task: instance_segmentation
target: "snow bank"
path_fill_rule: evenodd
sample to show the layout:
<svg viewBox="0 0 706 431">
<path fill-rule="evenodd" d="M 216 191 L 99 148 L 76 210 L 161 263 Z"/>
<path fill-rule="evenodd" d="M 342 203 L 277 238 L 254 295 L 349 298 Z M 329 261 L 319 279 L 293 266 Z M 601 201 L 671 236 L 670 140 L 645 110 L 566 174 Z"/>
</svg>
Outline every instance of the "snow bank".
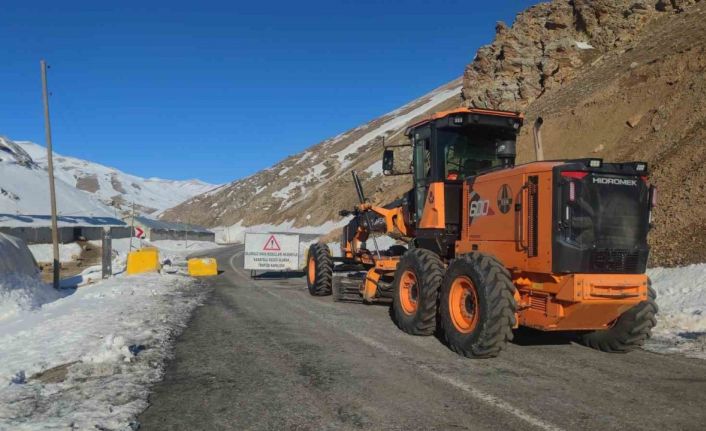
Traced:
<svg viewBox="0 0 706 431">
<path fill-rule="evenodd" d="M 60 285 L 62 289 L 67 289 L 81 287 L 98 282 L 102 280 L 102 265 L 95 265 L 84 268 L 79 274 L 66 278 L 61 278 Z M 124 271 L 124 267 L 121 267 L 117 270 L 114 269 L 118 267 L 113 262 L 114 274 L 125 272 Z"/>
<path fill-rule="evenodd" d="M 185 325 L 192 310 L 204 297 L 204 288 L 186 277 L 151 274 L 131 277 L 118 277 L 78 289 L 73 294 L 44 305 L 39 311 L 25 311 L 0 320 L 0 429 L 128 429 L 131 421 L 146 408 L 149 385 L 162 378 L 164 362 L 169 353 L 172 342 Z"/>
<path fill-rule="evenodd" d="M 36 275 L 39 271 L 32 255 L 24 242 L 20 239 L 0 232 L 0 274 L 8 274 L 12 273 L 25 275 L 29 276 Z"/>
<path fill-rule="evenodd" d="M 31 310 L 39 308 L 44 304 L 60 297 L 59 293 L 41 281 L 39 271 L 31 253 L 23 241 L 14 237 L 0 233 L 0 319 L 14 315 L 24 310 Z"/>
<path fill-rule="evenodd" d="M 188 242 L 181 240 L 158 240 L 156 241 L 144 241 L 144 246 L 152 246 L 158 248 L 160 251 L 160 257 L 163 261 L 167 260 L 173 264 L 185 264 L 187 256 L 200 251 L 220 248 L 221 246 L 213 242 L 207 241 L 188 241 Z"/>
<path fill-rule="evenodd" d="M 199 241 L 169 240 L 159 240 L 155 241 L 145 241 L 145 245 L 149 244 L 150 245 L 156 247 L 165 252 L 183 252 L 187 254 L 192 253 L 197 251 L 220 248 L 222 246 L 210 241 Z"/>
<path fill-rule="evenodd" d="M 37 262 L 48 263 L 53 262 L 53 248 L 52 244 L 33 244 L 28 246 L 32 254 Z M 81 247 L 76 243 L 69 243 L 67 244 L 59 244 L 59 248 L 60 262 L 70 262 L 76 260 L 81 255 Z"/>
<path fill-rule="evenodd" d="M 706 359 L 706 264 L 698 264 L 679 268 L 654 268 L 647 271 L 657 295 L 657 301 L 659 308 L 657 319 L 658 323 L 653 332 L 653 338 L 646 347 L 650 350 L 666 352 L 677 352 L 696 357 Z"/>
</svg>

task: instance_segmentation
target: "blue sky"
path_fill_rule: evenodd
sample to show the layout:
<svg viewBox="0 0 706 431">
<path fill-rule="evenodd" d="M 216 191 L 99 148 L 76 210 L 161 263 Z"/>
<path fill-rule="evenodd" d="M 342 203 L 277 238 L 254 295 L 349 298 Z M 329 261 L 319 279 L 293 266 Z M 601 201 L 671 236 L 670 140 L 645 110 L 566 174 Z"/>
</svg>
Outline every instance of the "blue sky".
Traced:
<svg viewBox="0 0 706 431">
<path fill-rule="evenodd" d="M 480 46 L 493 40 L 495 21 L 503 20 L 510 24 L 515 14 L 536 1 L 496 0 L 492 2 L 460 1 L 220 1 L 26 1 L 4 0 L 0 44 L 3 48 L 0 66 L 0 135 L 44 144 L 39 69 L 39 60 L 45 57 L 51 66 L 49 78 L 55 151 L 109 165 L 137 175 L 181 179 L 196 178 L 219 183 L 249 175 L 326 138 L 374 118 L 458 76 Z"/>
</svg>

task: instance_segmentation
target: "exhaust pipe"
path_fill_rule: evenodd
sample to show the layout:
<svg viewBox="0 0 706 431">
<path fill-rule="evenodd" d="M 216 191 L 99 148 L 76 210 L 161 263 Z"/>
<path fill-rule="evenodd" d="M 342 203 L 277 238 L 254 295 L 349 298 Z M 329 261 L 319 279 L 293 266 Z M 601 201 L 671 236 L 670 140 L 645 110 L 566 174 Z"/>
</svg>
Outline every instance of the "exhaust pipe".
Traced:
<svg viewBox="0 0 706 431">
<path fill-rule="evenodd" d="M 544 160 L 541 133 L 541 127 L 543 123 L 543 117 L 539 117 L 535 120 L 533 131 L 535 151 L 535 160 L 540 161 Z"/>
</svg>

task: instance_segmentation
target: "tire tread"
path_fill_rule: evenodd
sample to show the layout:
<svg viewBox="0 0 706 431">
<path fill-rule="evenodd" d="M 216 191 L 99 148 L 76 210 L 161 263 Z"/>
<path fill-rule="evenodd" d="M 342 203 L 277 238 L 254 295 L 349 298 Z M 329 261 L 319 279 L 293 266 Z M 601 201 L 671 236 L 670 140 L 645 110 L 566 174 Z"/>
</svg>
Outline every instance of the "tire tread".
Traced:
<svg viewBox="0 0 706 431">
<path fill-rule="evenodd" d="M 651 338 L 651 330 L 657 324 L 656 315 L 658 311 L 656 300 L 656 293 L 651 286 L 651 281 L 648 280 L 648 298 L 622 314 L 610 329 L 594 331 L 583 335 L 579 338 L 583 344 L 594 349 L 611 353 L 626 353 L 642 347 L 647 340 Z"/>
<path fill-rule="evenodd" d="M 330 251 L 327 245 L 323 243 L 313 243 L 309 249 L 309 256 L 313 256 L 315 264 L 315 282 L 310 284 L 307 277 L 307 280 L 309 291 L 312 296 L 324 296 L 332 294 L 333 274 L 333 262 Z"/>
<path fill-rule="evenodd" d="M 407 251 L 402 257 L 398 265 L 395 275 L 395 292 L 393 300 L 393 317 L 396 324 L 401 330 L 412 335 L 431 335 L 435 332 L 437 324 L 437 308 L 439 288 L 443 279 L 444 271 L 444 266 L 439 256 L 430 250 L 415 248 Z M 417 312 L 411 317 L 405 314 L 399 302 L 399 281 L 405 270 L 415 269 L 419 291 L 418 306 Z"/>
<path fill-rule="evenodd" d="M 492 256 L 477 252 L 472 252 L 457 259 L 452 265 L 457 266 L 462 266 L 468 269 L 465 273 L 474 273 L 482 279 L 482 283 L 473 282 L 476 284 L 483 284 L 476 289 L 484 289 L 484 296 L 487 306 L 487 313 L 478 324 L 476 331 L 480 331 L 479 335 L 475 341 L 470 343 L 461 343 L 456 336 L 457 332 L 449 316 L 445 316 L 441 319 L 445 340 L 451 349 L 461 355 L 473 358 L 488 358 L 497 356 L 507 343 L 513 339 L 513 329 L 515 322 L 516 303 L 514 298 L 515 288 L 508 270 Z M 449 270 L 443 283 L 444 295 L 449 288 L 454 274 Z"/>
</svg>

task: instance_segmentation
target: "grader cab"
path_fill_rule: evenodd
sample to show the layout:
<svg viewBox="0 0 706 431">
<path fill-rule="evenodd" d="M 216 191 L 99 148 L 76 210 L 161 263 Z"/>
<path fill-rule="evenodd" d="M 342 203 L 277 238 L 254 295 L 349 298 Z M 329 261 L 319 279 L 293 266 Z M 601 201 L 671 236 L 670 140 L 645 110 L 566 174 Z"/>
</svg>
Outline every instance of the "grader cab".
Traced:
<svg viewBox="0 0 706 431">
<path fill-rule="evenodd" d="M 385 149 L 382 168 L 386 175 L 412 173 L 414 186 L 403 198 L 387 206 L 375 206 L 366 199 L 356 172 L 352 172 L 360 203 L 351 211 L 341 212 L 354 217 L 342 231 L 341 256 L 334 259 L 326 244 L 318 243 L 310 247 L 307 282 L 311 295 L 333 294 L 338 301 L 352 295 L 368 303 L 391 297 L 395 324 L 406 333 L 431 336 L 439 326 L 451 349 L 468 357 L 496 357 L 519 325 L 546 331 L 569 331 L 577 334 L 585 344 L 604 351 L 625 352 L 639 347 L 650 335 L 657 310 L 654 293 L 645 272 L 648 254 L 647 235 L 656 194 L 648 179 L 647 165 L 641 162 L 605 163 L 600 159 L 540 161 L 515 166 L 516 137 L 523 123 L 522 115 L 511 112 L 462 108 L 440 113 L 409 127 L 406 132 L 412 151 L 412 172 L 400 172 L 395 169 L 394 148 Z M 334 270 L 362 269 L 366 273 L 358 286 L 333 278 Z M 374 234 L 384 233 L 408 244 L 380 251 Z"/>
</svg>

